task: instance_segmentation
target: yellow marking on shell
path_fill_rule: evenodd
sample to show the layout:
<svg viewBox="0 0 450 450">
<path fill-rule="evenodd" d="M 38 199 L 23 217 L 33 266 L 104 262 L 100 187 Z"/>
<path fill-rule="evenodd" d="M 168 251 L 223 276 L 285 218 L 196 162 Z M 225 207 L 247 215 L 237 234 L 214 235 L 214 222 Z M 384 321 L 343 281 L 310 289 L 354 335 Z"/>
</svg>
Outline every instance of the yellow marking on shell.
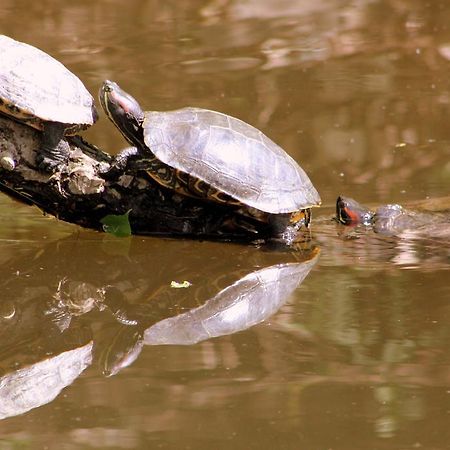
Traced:
<svg viewBox="0 0 450 450">
<path fill-rule="evenodd" d="M 38 117 L 32 114 L 27 112 L 13 104 L 4 102 L 0 102 L 0 113 L 7 116 L 7 117 L 16 121 L 27 125 L 31 127 L 39 130 L 43 130 L 45 121 Z M 78 131 L 89 128 L 90 124 L 66 124 L 64 131 L 64 135 L 69 136 L 76 134 Z"/>
<path fill-rule="evenodd" d="M 192 176 L 185 172 L 173 168 L 167 165 L 155 157 L 147 159 L 151 166 L 151 169 L 147 169 L 146 173 L 159 184 L 167 188 L 174 190 L 178 193 L 193 198 L 201 198 L 224 205 L 237 206 L 236 213 L 244 217 L 251 218 L 263 223 L 268 223 L 272 214 L 268 213 L 247 205 L 225 193 L 217 189 L 200 179 Z M 308 208 L 291 213 L 289 220 L 290 225 L 295 225 L 301 222 L 308 228 L 311 218 L 311 210 Z"/>
<path fill-rule="evenodd" d="M 224 205 L 235 206 L 239 208 L 235 211 L 242 216 L 255 219 L 260 222 L 267 223 L 271 214 L 249 206 L 244 203 L 217 189 L 200 179 L 192 176 L 185 172 L 172 168 L 155 157 L 147 160 L 151 165 L 153 169 L 147 169 L 146 173 L 159 184 L 167 188 L 174 190 L 178 193 L 193 198 L 201 198 Z M 310 208 L 293 212 L 289 220 L 293 226 L 301 221 L 308 227 L 310 222 L 311 213 Z"/>
<path fill-rule="evenodd" d="M 242 205 L 241 201 L 237 200 L 225 193 L 219 190 L 210 187 L 210 191 L 208 197 L 209 197 L 213 199 L 219 203 L 221 203 L 233 205 Z"/>
<path fill-rule="evenodd" d="M 233 198 L 227 194 L 216 189 L 202 180 L 192 176 L 185 172 L 174 169 L 160 161 L 156 157 L 151 160 L 152 165 L 152 169 L 146 171 L 149 176 L 161 185 L 167 188 L 174 190 L 179 193 L 194 198 L 201 198 L 222 204 L 234 205 L 246 207 L 239 201 Z"/>
<path fill-rule="evenodd" d="M 194 177 L 189 176 L 189 180 L 190 182 L 187 187 L 195 194 L 200 197 L 205 198 L 209 197 L 208 196 L 209 190 L 209 185 L 202 180 Z"/>
<path fill-rule="evenodd" d="M 19 108 L 15 105 L 9 104 L 11 103 L 0 102 L 0 112 L 8 117 L 14 119 L 19 122 L 24 123 L 34 128 L 38 129 L 42 129 L 42 125 L 43 121 L 39 118 L 30 113 L 27 112 Z"/>
</svg>

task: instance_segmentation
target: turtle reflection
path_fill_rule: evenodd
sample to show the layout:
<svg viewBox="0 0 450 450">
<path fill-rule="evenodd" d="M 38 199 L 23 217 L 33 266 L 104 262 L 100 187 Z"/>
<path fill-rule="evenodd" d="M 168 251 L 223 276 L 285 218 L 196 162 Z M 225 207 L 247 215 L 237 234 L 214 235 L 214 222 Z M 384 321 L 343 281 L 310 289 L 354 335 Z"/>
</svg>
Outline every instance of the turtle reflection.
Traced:
<svg viewBox="0 0 450 450">
<path fill-rule="evenodd" d="M 144 345 L 191 345 L 204 340 L 238 332 L 249 328 L 269 318 L 287 301 L 292 293 L 301 284 L 317 261 L 319 251 L 314 251 L 307 260 L 302 262 L 277 264 L 254 271 L 238 280 L 207 300 L 201 305 L 180 314 L 173 314 L 170 309 L 156 311 L 157 305 L 152 304 L 143 309 L 134 311 L 134 319 L 128 318 L 130 325 L 122 325 L 105 345 L 100 358 L 100 362 L 104 375 L 111 376 L 131 364 L 138 356 Z M 123 322 L 123 308 L 119 319 Z M 133 313 L 128 308 L 128 314 Z M 119 309 L 115 309 L 116 314 Z"/>
<path fill-rule="evenodd" d="M 145 343 L 149 345 L 168 344 L 189 345 L 203 340 L 244 330 L 265 320 L 275 313 L 288 299 L 295 289 L 300 285 L 316 262 L 318 258 L 314 258 L 306 262 L 279 264 L 261 269 L 251 273 L 218 293 L 203 305 L 197 308 L 180 315 L 160 321 L 146 330 L 144 336 Z"/>
<path fill-rule="evenodd" d="M 200 243 L 151 240 L 146 247 L 139 240 L 117 241 L 91 234 L 88 239 L 80 239 L 78 234 L 53 242 L 24 243 L 24 247 L 5 255 L 9 272 L 16 274 L 0 280 L 3 296 L 0 306 L 0 394 L 2 399 L 0 418 L 21 414 L 51 401 L 91 365 L 100 366 L 103 374 L 110 376 L 129 366 L 139 355 L 144 345 L 171 344 L 192 344 L 202 340 L 243 330 L 266 319 L 278 310 L 300 284 L 317 261 L 318 250 L 307 247 L 300 251 L 262 250 L 254 247 L 208 243 L 207 248 Z M 170 289 L 170 280 L 185 280 L 192 282 L 190 289 Z M 149 266 L 154 270 L 149 277 Z"/>
<path fill-rule="evenodd" d="M 35 329 L 27 331 L 23 328 L 12 334 L 17 342 L 13 346 L 10 341 L 0 349 L 2 353 L 0 384 L 0 419 L 18 415 L 48 403 L 55 399 L 63 389 L 71 384 L 87 367 L 91 365 L 93 344 L 92 338 L 87 330 L 76 327 L 72 327 L 70 331 L 59 335 L 57 340 L 53 334 L 47 335 Z"/>
</svg>

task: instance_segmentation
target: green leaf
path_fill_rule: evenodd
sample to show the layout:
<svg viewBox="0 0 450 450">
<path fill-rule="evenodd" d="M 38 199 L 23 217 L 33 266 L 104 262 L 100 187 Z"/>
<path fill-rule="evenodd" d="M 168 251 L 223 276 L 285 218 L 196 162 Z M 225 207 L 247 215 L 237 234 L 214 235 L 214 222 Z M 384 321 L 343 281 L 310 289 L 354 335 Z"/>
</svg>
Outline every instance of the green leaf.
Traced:
<svg viewBox="0 0 450 450">
<path fill-rule="evenodd" d="M 131 235 L 131 228 L 129 220 L 129 214 L 132 210 L 128 210 L 125 214 L 121 215 L 108 215 L 102 218 L 100 221 L 102 223 L 104 231 L 113 235 L 117 237 L 127 237 Z"/>
</svg>

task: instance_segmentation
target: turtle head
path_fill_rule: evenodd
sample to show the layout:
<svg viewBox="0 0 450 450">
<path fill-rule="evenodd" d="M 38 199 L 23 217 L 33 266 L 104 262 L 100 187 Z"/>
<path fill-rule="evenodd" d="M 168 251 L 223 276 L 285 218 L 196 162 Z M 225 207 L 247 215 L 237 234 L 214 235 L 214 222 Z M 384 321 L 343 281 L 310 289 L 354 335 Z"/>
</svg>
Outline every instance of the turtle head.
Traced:
<svg viewBox="0 0 450 450">
<path fill-rule="evenodd" d="M 346 225 L 355 225 L 359 224 L 370 225 L 372 222 L 374 214 L 367 208 L 351 198 L 342 196 L 338 196 L 336 203 L 336 219 L 337 221 Z"/>
<path fill-rule="evenodd" d="M 105 80 L 102 85 L 99 92 L 99 99 L 103 109 L 107 116 L 117 127 L 128 141 L 133 145 L 140 145 L 143 139 L 142 132 L 142 125 L 144 118 L 144 113 L 137 100 L 118 86 L 114 81 Z"/>
</svg>

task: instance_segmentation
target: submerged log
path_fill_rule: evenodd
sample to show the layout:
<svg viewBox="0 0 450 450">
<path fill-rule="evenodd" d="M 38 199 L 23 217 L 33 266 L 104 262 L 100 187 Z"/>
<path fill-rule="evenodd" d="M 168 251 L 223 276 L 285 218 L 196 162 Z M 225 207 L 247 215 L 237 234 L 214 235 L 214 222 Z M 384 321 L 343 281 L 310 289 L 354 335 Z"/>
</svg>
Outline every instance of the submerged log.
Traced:
<svg viewBox="0 0 450 450">
<path fill-rule="evenodd" d="M 112 179 L 105 179 L 104 175 L 108 170 L 113 158 L 107 153 L 77 136 L 67 137 L 60 145 L 69 145 L 71 150 L 69 162 L 54 174 L 47 174 L 37 168 L 35 158 L 40 145 L 41 133 L 27 126 L 4 117 L 0 116 L 0 190 L 26 204 L 38 206 L 44 213 L 52 215 L 59 219 L 85 227 L 99 230 L 103 229 L 102 219 L 109 215 L 125 215 L 128 211 L 132 234 L 156 234 L 190 236 L 200 238 L 253 240 L 266 238 L 270 232 L 268 225 L 245 217 L 245 227 L 238 224 L 244 220 L 232 208 L 185 197 L 160 186 L 144 172 L 118 174 Z"/>
</svg>

